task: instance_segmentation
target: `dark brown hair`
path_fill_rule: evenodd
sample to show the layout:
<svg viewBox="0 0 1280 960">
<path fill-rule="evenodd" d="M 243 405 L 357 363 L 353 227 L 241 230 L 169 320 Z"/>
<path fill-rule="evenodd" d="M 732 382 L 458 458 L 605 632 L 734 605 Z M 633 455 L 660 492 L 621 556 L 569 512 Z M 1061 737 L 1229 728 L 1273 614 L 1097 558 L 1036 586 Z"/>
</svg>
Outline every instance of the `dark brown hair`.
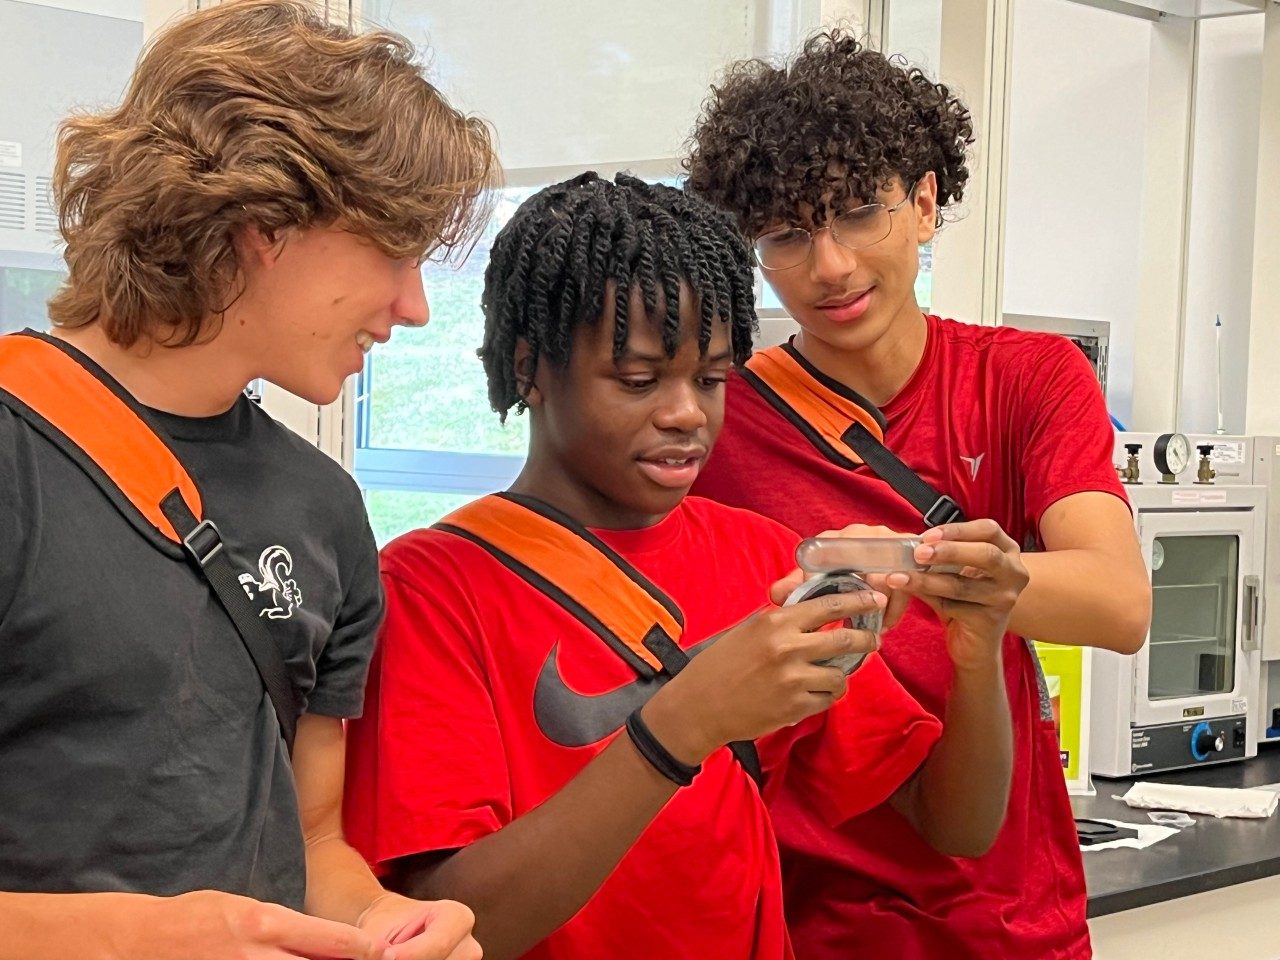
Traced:
<svg viewBox="0 0 1280 960">
<path fill-rule="evenodd" d="M 689 146 L 687 188 L 734 215 L 745 234 L 753 236 L 776 224 L 798 224 L 801 206 L 808 206 L 816 223 L 857 203 L 875 202 L 878 189 L 888 189 L 897 177 L 908 187 L 930 170 L 936 174 L 940 226 L 943 208 L 961 199 L 968 178 L 967 149 L 974 142 L 970 111 L 945 85 L 932 82 L 923 72 L 865 47 L 853 36 L 837 28 L 811 37 L 797 56 L 780 66 L 756 59 L 733 64 L 707 100 Z"/>
</svg>

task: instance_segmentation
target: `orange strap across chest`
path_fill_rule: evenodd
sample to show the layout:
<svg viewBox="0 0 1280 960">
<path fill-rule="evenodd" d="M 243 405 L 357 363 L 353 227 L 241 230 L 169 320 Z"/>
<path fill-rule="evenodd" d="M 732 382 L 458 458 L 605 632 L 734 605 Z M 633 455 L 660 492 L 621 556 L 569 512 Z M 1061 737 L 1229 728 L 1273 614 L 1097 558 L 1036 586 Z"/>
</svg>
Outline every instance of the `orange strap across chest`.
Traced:
<svg viewBox="0 0 1280 960">
<path fill-rule="evenodd" d="M 678 607 L 634 567 L 586 529 L 541 501 L 509 493 L 488 496 L 465 506 L 444 518 L 435 528 L 457 535 L 482 547 L 512 571 L 558 603 L 589 628 L 644 677 L 661 673 L 665 667 L 659 653 L 677 644 L 683 632 L 683 616 Z"/>
<path fill-rule="evenodd" d="M 814 441 L 820 440 L 833 453 L 847 460 L 850 468 L 864 462 L 848 441 L 849 430 L 859 424 L 880 442 L 884 440 L 883 420 L 870 404 L 864 405 L 824 384 L 810 373 L 783 347 L 775 346 L 755 352 L 747 362 L 743 376 L 770 404 Z"/>
<path fill-rule="evenodd" d="M 169 448 L 127 403 L 68 353 L 43 338 L 27 334 L 0 336 L 0 390 L 38 416 L 37 427 L 52 427 L 86 455 L 163 536 L 177 544 L 183 541 L 161 509 L 161 502 L 176 488 L 193 516 L 199 519 L 203 516 L 201 498 L 194 482 Z"/>
<path fill-rule="evenodd" d="M 156 546 L 181 545 L 181 556 L 192 562 L 231 622 L 270 699 L 286 750 L 292 751 L 298 718 L 304 709 L 303 693 L 294 682 L 278 645 L 238 582 L 238 572 L 216 524 L 206 517 L 198 487 L 176 455 L 156 433 L 139 408 L 114 391 L 108 380 L 50 338 L 23 332 L 0 337 L 0 401 L 82 468 L 119 511 L 130 517 L 134 527 Z"/>
<path fill-rule="evenodd" d="M 790 345 L 771 347 L 754 353 L 741 372 L 743 379 L 829 461 L 850 471 L 864 465 L 919 511 L 926 526 L 964 521 L 964 512 L 955 500 L 935 489 L 883 443 L 887 424 L 879 409 L 856 393 L 807 366 Z"/>
</svg>

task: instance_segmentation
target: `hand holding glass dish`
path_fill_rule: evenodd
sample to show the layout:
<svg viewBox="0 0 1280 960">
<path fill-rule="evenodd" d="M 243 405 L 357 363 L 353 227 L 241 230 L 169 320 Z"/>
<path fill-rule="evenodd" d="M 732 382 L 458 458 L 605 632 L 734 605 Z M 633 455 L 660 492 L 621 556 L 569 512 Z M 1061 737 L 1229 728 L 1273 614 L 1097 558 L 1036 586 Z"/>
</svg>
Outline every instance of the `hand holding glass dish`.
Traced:
<svg viewBox="0 0 1280 960">
<path fill-rule="evenodd" d="M 815 537 L 801 541 L 796 550 L 797 565 L 809 577 L 787 597 L 784 606 L 827 594 L 866 591 L 874 589 L 865 577 L 869 575 L 885 575 L 898 572 L 925 571 L 959 574 L 961 567 L 920 564 L 913 555 L 923 541 L 917 537 Z M 848 621 L 849 628 L 879 634 L 883 627 L 884 609 L 876 608 Z M 824 663 L 838 667 L 847 675 L 859 666 L 867 653 L 859 652 L 835 658 Z"/>
</svg>

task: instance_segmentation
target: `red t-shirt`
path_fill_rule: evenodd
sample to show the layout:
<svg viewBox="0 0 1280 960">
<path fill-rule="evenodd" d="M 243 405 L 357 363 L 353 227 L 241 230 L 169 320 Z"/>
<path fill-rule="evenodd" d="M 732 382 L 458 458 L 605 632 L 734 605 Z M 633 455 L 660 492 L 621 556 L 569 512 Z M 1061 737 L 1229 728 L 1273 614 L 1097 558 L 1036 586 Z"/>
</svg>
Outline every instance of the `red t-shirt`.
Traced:
<svg viewBox="0 0 1280 960">
<path fill-rule="evenodd" d="M 1090 955 L 1083 870 L 1061 767 L 1059 749 L 1034 655 L 1021 638 L 1005 637 L 1005 668 L 1014 726 L 1013 782 L 1007 820 L 991 852 L 977 860 L 951 859 L 934 851 L 886 804 L 833 830 L 824 825 L 798 783 L 770 805 L 782 850 L 789 925 L 800 960 L 885 956 L 888 945 L 901 960 L 1076 960 Z M 1080 350 L 1064 338 L 999 327 L 981 327 L 930 317 L 923 361 L 903 389 L 882 410 L 888 422 L 886 444 L 936 489 L 955 498 L 969 518 L 994 518 L 1019 544 L 1036 540 L 1038 519 L 1053 502 L 1082 491 L 1102 491 L 1125 497 L 1111 462 L 1113 432 L 1096 377 Z M 695 489 L 698 494 L 763 513 L 806 535 L 855 523 L 881 524 L 910 533 L 924 529 L 919 513 L 864 467 L 852 472 L 830 463 L 740 377 L 728 383 L 726 419 L 721 437 Z M 952 673 L 940 622 L 918 601 L 885 637 L 881 654 L 899 680 L 923 705 L 941 717 Z"/>
<path fill-rule="evenodd" d="M 445 532 L 424 530 L 400 538 L 383 551 L 383 575 L 389 604 L 361 721 L 351 723 L 345 820 L 348 839 L 375 865 L 406 855 L 465 846 L 505 826 L 555 794 L 617 735 L 626 713 L 601 721 L 590 699 L 637 680 L 630 668 L 578 621 L 479 547 Z M 526 955 L 532 958 L 779 960 L 793 956 L 784 923 L 777 843 L 760 793 L 727 749 L 710 756 L 693 785 L 678 792 L 632 847 L 600 890 L 575 917 Z M 915 770 L 939 735 L 939 724 L 898 685 L 875 655 L 851 677 L 849 694 L 829 711 L 759 743 L 768 794 L 793 781 L 816 800 L 823 822 L 837 823 L 883 801 Z M 661 523 L 638 531 L 593 531 L 676 602 L 685 615 L 684 648 L 722 632 L 763 606 L 769 584 L 792 569 L 797 537 L 771 520 L 690 497 Z M 584 746 L 561 746 L 575 738 L 553 731 L 594 727 L 608 732 Z M 548 696 L 546 672 L 553 667 L 563 681 Z"/>
</svg>

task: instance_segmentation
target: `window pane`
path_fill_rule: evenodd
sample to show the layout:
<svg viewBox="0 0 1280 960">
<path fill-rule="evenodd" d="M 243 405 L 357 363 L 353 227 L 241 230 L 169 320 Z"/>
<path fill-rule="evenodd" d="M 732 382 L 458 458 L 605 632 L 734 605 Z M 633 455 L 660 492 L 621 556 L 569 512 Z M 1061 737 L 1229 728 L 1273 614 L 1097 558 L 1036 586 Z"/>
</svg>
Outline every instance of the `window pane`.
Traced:
<svg viewBox="0 0 1280 960">
<path fill-rule="evenodd" d="M 431 79 L 457 104 L 488 119 L 496 128 L 506 169 L 632 162 L 677 156 L 714 76 L 728 61 L 754 55 L 773 43 L 768 5 L 752 0 L 655 0 L 632 4 L 522 0 L 518 19 L 499 15 L 508 5 L 461 0 L 363 0 L 362 13 L 369 22 L 396 29 L 428 49 Z M 803 31 L 815 24 L 797 23 Z"/>
<path fill-rule="evenodd" d="M 1239 575 L 1239 537 L 1227 535 L 1161 536 L 1153 542 L 1153 600 L 1148 657 L 1149 676 L 1148 695 L 1152 701 L 1228 693 L 1235 688 L 1236 627 L 1238 615 L 1236 591 Z"/>
<path fill-rule="evenodd" d="M 483 338 L 483 317 L 480 307 L 484 273 L 493 239 L 517 209 L 538 187 L 503 189 L 492 219 L 479 243 L 462 266 L 429 263 L 423 267 L 431 318 L 426 328 L 397 328 L 391 343 L 374 350 L 368 362 L 369 431 L 365 444 L 371 447 L 523 455 L 527 444 L 527 423 L 524 418 L 510 417 L 505 428 L 489 405 L 484 371 L 476 353 Z"/>
<path fill-rule="evenodd" d="M 30 328 L 42 330 L 48 327 L 46 304 L 61 283 L 64 276 L 62 271 L 4 267 L 0 267 L 0 334 Z"/>
<path fill-rule="evenodd" d="M 380 547 L 396 537 L 411 530 L 429 526 L 450 512 L 477 498 L 470 494 L 451 494 L 396 490 L 371 490 L 366 492 L 366 503 L 375 537 Z"/>
</svg>

